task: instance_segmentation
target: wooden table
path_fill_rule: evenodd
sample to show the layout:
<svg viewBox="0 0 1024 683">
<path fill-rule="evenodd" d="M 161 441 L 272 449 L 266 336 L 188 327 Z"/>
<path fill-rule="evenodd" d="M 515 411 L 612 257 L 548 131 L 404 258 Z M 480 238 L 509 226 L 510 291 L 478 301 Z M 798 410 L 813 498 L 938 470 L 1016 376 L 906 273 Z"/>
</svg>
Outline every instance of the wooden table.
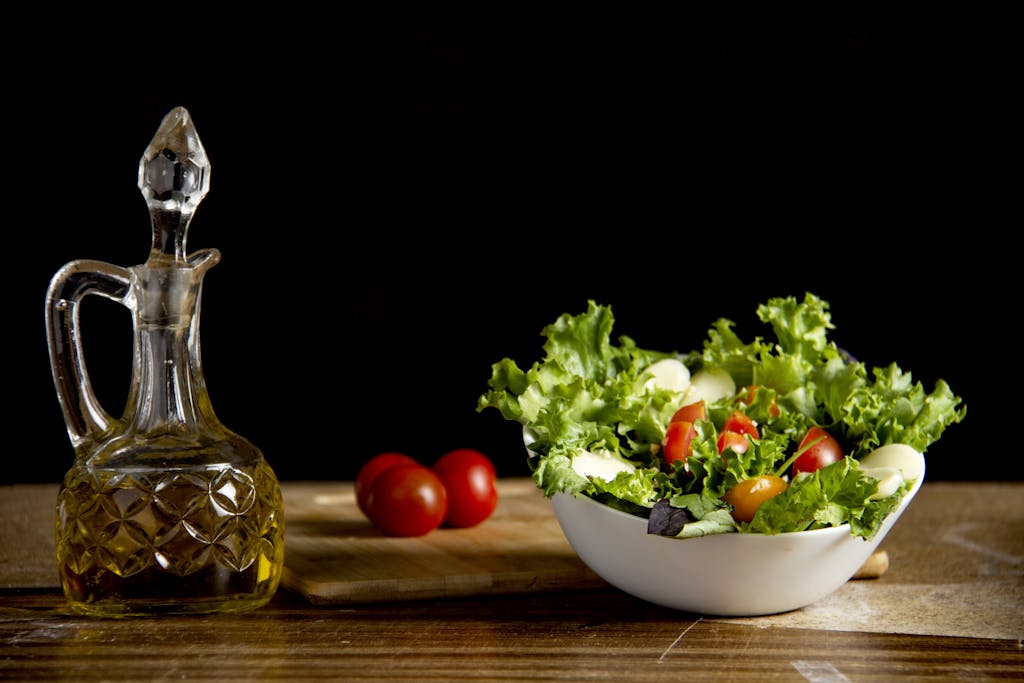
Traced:
<svg viewBox="0 0 1024 683">
<path fill-rule="evenodd" d="M 285 586 L 266 607 L 244 614 L 107 620 L 74 616 L 66 611 L 52 566 L 54 485 L 20 485 L 0 488 L 0 680 L 328 680 L 361 681 L 554 680 L 665 681 L 779 680 L 823 682 L 913 680 L 1001 680 L 1024 677 L 1024 483 L 927 483 L 882 546 L 892 563 L 879 579 L 852 581 L 816 605 L 784 615 L 744 619 L 701 616 L 656 607 L 582 576 L 577 590 L 556 589 L 551 585 L 468 596 L 318 605 Z M 303 504 L 351 490 L 349 483 L 284 483 L 289 531 L 302 534 Z"/>
</svg>

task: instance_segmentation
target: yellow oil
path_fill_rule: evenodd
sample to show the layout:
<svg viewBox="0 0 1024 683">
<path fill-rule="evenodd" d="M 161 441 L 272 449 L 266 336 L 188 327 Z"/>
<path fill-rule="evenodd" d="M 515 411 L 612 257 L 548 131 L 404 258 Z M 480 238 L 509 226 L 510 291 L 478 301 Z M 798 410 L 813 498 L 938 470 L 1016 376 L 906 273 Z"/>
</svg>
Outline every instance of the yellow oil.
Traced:
<svg viewBox="0 0 1024 683">
<path fill-rule="evenodd" d="M 284 558 L 284 513 L 280 488 L 272 469 L 262 460 L 252 469 L 224 465 L 154 471 L 97 471 L 78 464 L 66 475 L 58 496 L 56 534 L 58 572 L 72 611 L 99 616 L 121 616 L 168 613 L 201 613 L 246 610 L 262 606 L 272 598 L 280 581 Z"/>
</svg>

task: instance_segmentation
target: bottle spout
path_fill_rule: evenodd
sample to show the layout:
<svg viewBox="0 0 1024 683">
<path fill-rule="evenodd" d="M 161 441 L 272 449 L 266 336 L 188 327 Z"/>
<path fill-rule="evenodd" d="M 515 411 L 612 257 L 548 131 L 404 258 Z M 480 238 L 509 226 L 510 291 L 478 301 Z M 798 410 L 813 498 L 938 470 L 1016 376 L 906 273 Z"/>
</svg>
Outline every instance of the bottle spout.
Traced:
<svg viewBox="0 0 1024 683">
<path fill-rule="evenodd" d="M 189 113 L 184 107 L 178 106 L 171 110 L 164 118 L 156 134 L 143 154 L 139 164 L 138 184 L 149 208 L 153 232 L 153 242 L 150 259 L 166 263 L 169 258 L 178 263 L 187 261 L 186 246 L 187 232 L 193 213 L 209 189 L 210 164 Z"/>
</svg>

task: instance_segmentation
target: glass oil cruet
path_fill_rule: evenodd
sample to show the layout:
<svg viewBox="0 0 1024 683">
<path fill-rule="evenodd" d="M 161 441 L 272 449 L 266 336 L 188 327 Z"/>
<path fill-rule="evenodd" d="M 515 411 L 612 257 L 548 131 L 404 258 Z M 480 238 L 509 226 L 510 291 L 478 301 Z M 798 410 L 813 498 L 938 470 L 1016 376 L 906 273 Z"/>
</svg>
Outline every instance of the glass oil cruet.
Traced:
<svg viewBox="0 0 1024 683">
<path fill-rule="evenodd" d="M 96 260 L 73 260 L 54 274 L 47 292 L 45 316 L 53 380 L 76 458 L 58 492 L 56 529 L 57 565 L 63 589 L 73 612 L 102 616 L 235 611 L 260 607 L 270 600 L 279 585 L 284 559 L 284 514 L 279 482 L 260 449 L 219 422 L 211 406 L 200 361 L 199 319 L 203 275 L 221 259 L 216 248 L 186 254 L 186 233 L 196 207 L 208 191 L 210 166 L 188 111 L 180 106 L 168 113 L 139 163 L 139 186 L 150 210 L 153 242 L 147 262 L 127 269 Z M 98 295 L 123 304 L 132 314 L 134 336 L 131 383 L 123 416 L 117 420 L 105 411 L 94 394 L 84 360 L 78 306 L 87 295 Z"/>
</svg>

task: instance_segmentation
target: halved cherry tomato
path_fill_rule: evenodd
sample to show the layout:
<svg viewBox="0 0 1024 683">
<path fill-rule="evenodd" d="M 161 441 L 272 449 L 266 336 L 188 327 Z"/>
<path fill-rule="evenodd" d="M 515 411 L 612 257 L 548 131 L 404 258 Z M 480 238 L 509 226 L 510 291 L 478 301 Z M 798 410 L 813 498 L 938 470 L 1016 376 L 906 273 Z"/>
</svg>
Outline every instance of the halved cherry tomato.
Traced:
<svg viewBox="0 0 1024 683">
<path fill-rule="evenodd" d="M 753 420 L 740 411 L 733 411 L 724 423 L 722 431 L 730 431 L 748 435 L 755 439 L 760 438 L 758 428 Z"/>
<path fill-rule="evenodd" d="M 407 454 L 396 452 L 382 452 L 369 459 L 358 472 L 354 485 L 357 504 L 360 510 L 366 515 L 366 501 L 370 487 L 376 478 L 385 470 L 397 464 L 415 464 L 416 460 Z"/>
<path fill-rule="evenodd" d="M 679 422 L 683 421 L 687 422 L 694 423 L 698 420 L 707 420 L 706 402 L 703 400 L 686 405 L 677 410 L 671 418 L 670 422 Z"/>
<path fill-rule="evenodd" d="M 664 442 L 663 455 L 667 463 L 671 464 L 676 461 L 684 463 L 692 451 L 691 443 L 696 434 L 696 429 L 691 421 L 674 421 L 668 425 Z"/>
<path fill-rule="evenodd" d="M 744 453 L 749 449 L 750 443 L 745 435 L 732 431 L 723 431 L 719 436 L 717 443 L 718 453 L 722 454 L 727 448 L 736 453 Z"/>
<path fill-rule="evenodd" d="M 421 536 L 439 527 L 443 521 L 447 510 L 447 493 L 441 478 L 431 469 L 422 464 L 396 464 L 381 472 L 370 487 L 366 502 L 367 516 L 372 523 L 386 534 L 393 536 Z"/>
<path fill-rule="evenodd" d="M 723 499 L 733 507 L 732 516 L 738 522 L 751 522 L 760 505 L 765 501 L 784 491 L 787 487 L 786 481 L 780 477 L 769 475 L 761 475 L 738 482 L 735 486 L 724 494 Z"/>
<path fill-rule="evenodd" d="M 495 467 L 490 459 L 480 451 L 468 448 L 461 448 L 447 452 L 435 462 L 433 468 L 442 480 L 448 495 L 448 508 L 443 524 L 449 527 L 462 528 L 475 526 L 488 518 L 494 511 L 498 502 L 498 496 Z"/>
<path fill-rule="evenodd" d="M 798 451 L 806 449 L 793 463 L 791 474 L 795 475 L 800 472 L 814 472 L 843 458 L 844 454 L 840 445 L 830 434 L 821 427 L 813 426 L 807 432 L 798 447 Z"/>
<path fill-rule="evenodd" d="M 760 385 L 755 384 L 746 386 L 740 396 L 740 400 L 746 405 L 751 405 L 755 399 L 757 391 L 761 388 Z M 768 410 L 769 416 L 776 417 L 780 415 L 780 410 L 773 398 Z"/>
</svg>

